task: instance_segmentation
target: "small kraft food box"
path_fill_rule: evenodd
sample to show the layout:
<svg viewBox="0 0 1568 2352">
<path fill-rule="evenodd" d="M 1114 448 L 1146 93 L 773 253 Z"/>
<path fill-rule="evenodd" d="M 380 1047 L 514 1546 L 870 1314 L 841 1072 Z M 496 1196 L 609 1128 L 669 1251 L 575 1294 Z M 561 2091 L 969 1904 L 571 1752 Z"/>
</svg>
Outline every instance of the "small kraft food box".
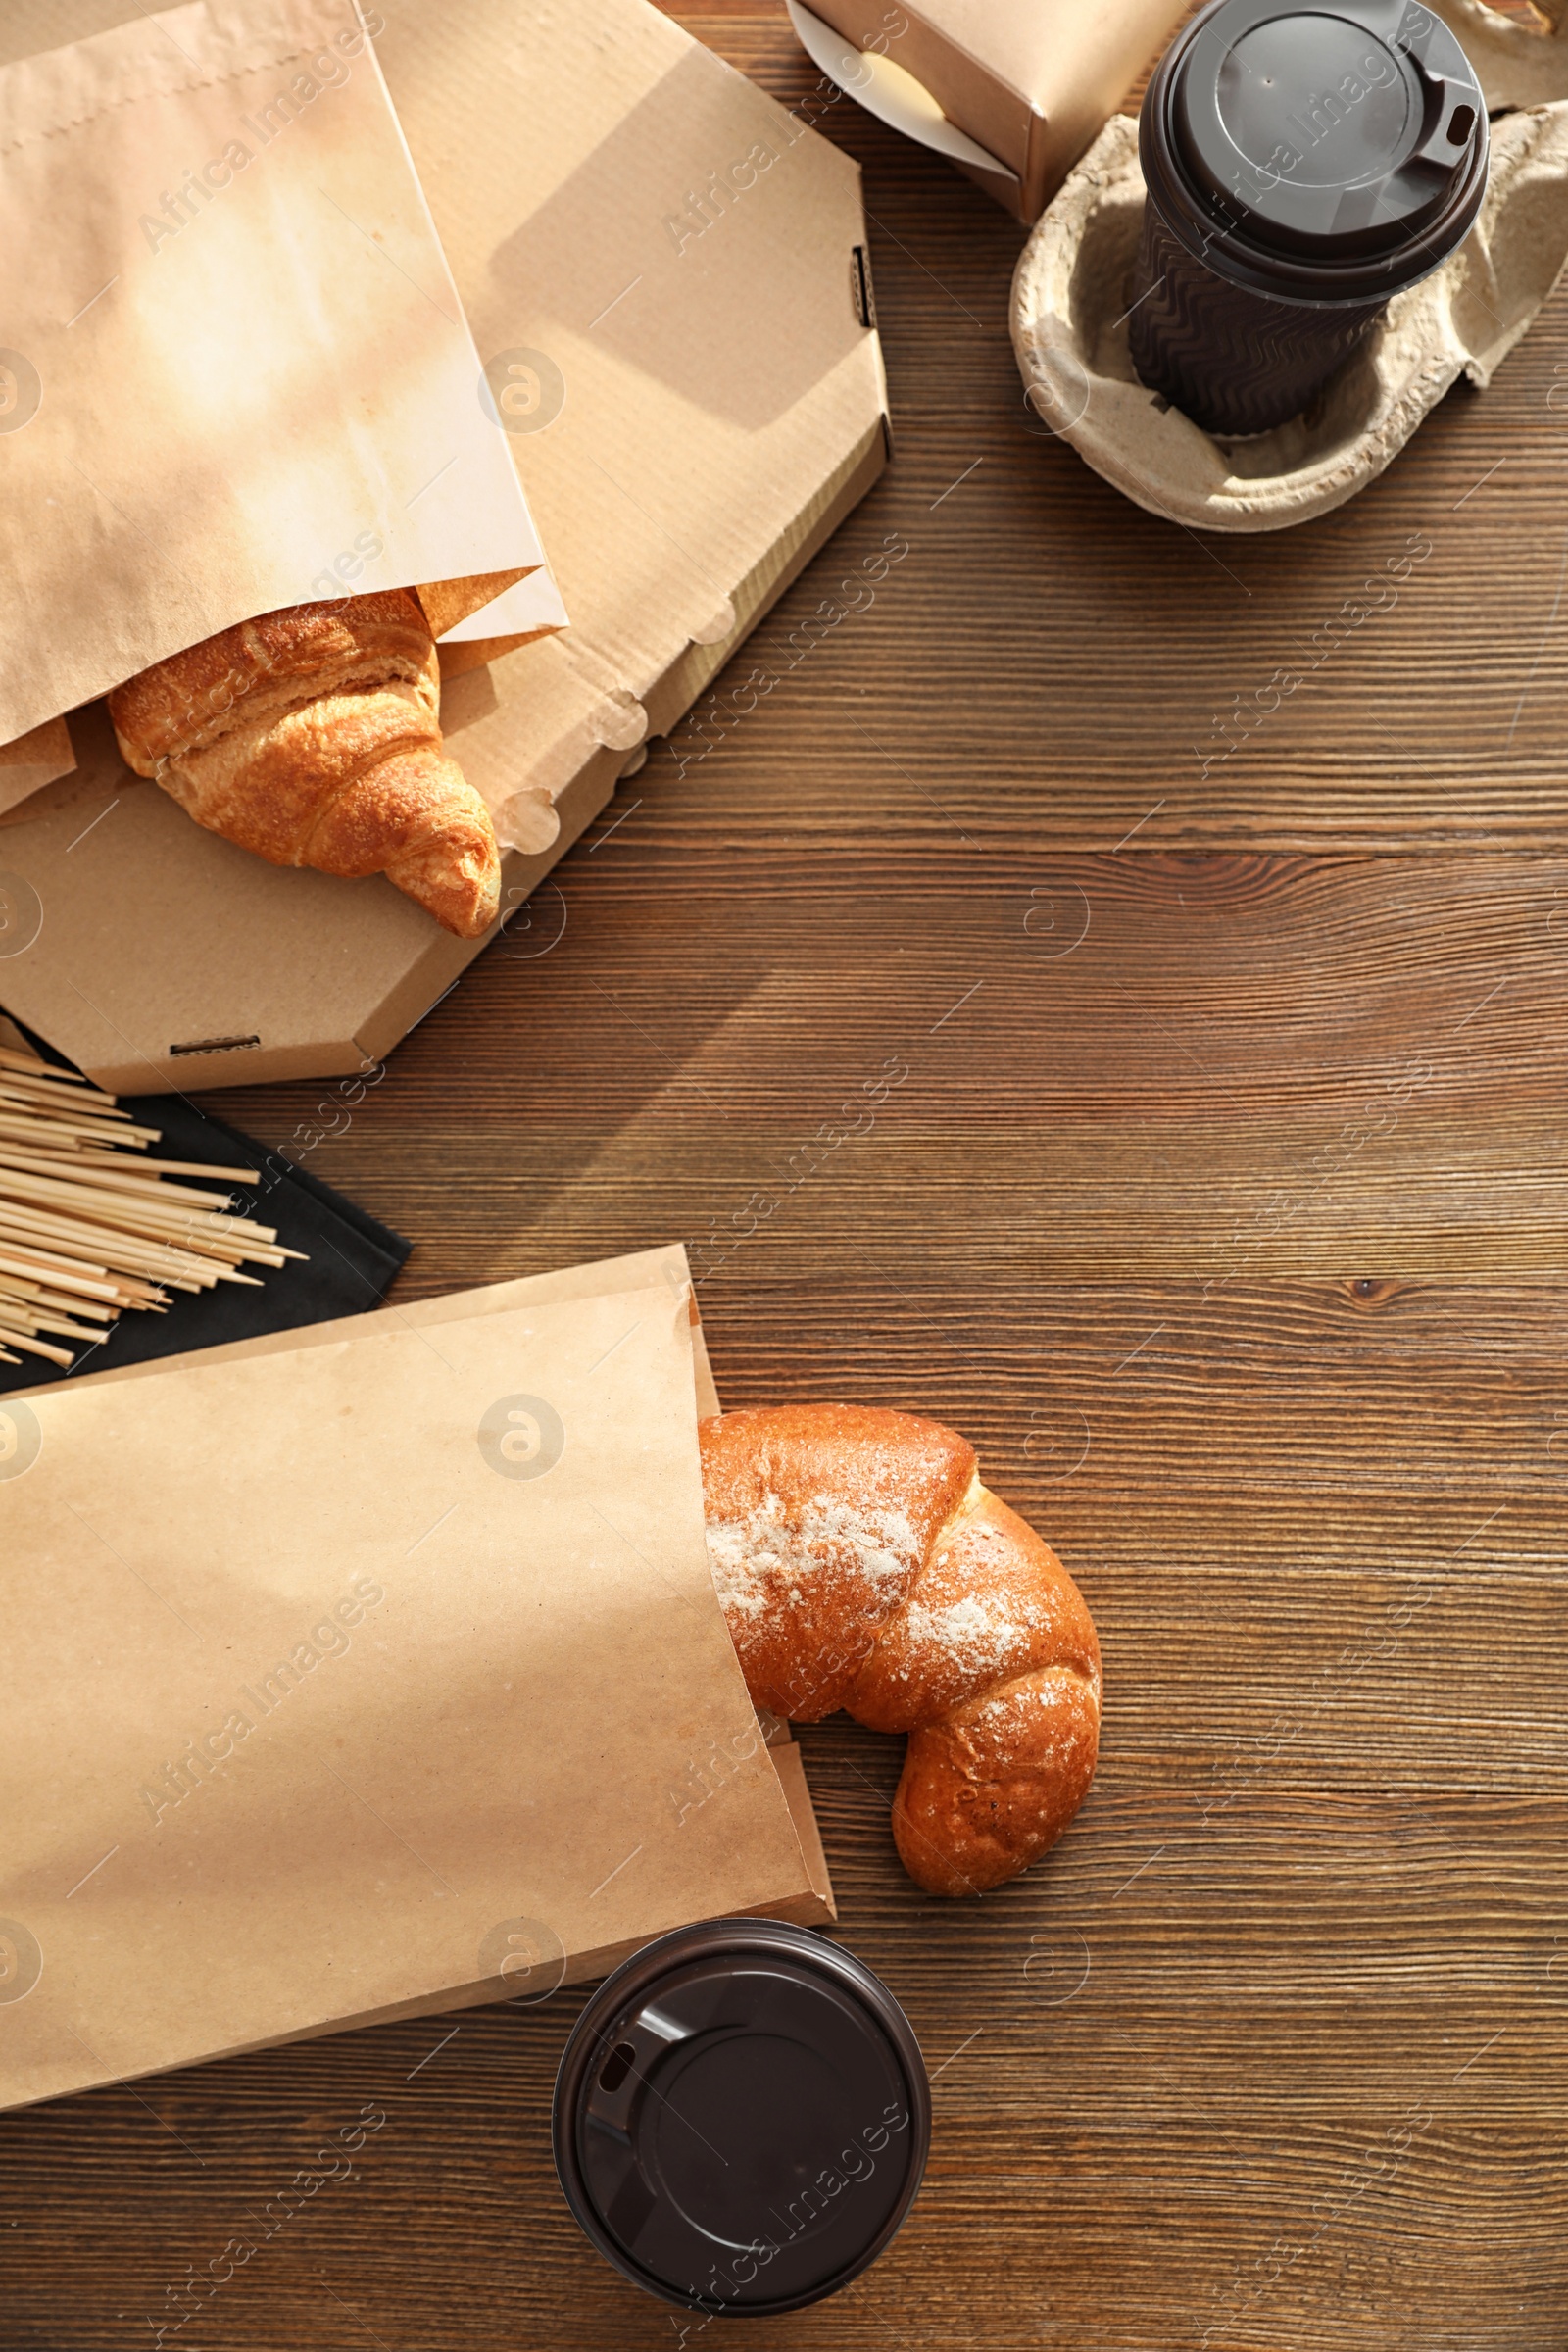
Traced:
<svg viewBox="0 0 1568 2352">
<path fill-rule="evenodd" d="M 1071 169 L 1186 15 L 1190 0 L 817 0 L 813 8 L 786 0 L 795 30 L 814 62 L 883 122 L 944 155 L 1023 223 L 1036 221 Z"/>
</svg>

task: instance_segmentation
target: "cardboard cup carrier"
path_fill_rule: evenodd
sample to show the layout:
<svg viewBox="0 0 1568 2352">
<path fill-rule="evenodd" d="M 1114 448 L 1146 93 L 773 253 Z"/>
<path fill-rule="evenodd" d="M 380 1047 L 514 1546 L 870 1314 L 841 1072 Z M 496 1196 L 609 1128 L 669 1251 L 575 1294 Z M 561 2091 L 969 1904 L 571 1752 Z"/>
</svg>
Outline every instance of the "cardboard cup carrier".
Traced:
<svg viewBox="0 0 1568 2352">
<path fill-rule="evenodd" d="M 1484 390 L 1549 296 L 1568 257 L 1568 36 L 1532 33 L 1473 0 L 1442 0 L 1439 9 L 1350 0 L 1322 14 L 1224 0 L 1196 20 L 1155 72 L 1142 122 L 1114 116 L 1040 220 L 1013 274 L 1012 336 L 1028 399 L 1042 424 L 1137 504 L 1187 528 L 1249 533 L 1291 527 L 1340 507 L 1381 473 L 1459 377 Z"/>
</svg>

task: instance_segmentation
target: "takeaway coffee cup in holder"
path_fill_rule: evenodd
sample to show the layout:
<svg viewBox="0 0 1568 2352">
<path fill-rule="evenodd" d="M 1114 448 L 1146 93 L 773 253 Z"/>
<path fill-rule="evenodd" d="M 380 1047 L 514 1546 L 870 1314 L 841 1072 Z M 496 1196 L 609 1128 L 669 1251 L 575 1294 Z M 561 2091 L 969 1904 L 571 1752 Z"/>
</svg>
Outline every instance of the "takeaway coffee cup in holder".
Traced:
<svg viewBox="0 0 1568 2352">
<path fill-rule="evenodd" d="M 1138 375 L 1209 433 L 1238 437 L 1273 429 L 1298 414 L 1381 316 L 1389 299 L 1436 270 L 1469 234 L 1485 195 L 1490 138 L 1482 90 L 1453 33 L 1417 0 L 1328 0 L 1318 9 L 1267 0 L 1215 0 L 1181 32 L 1153 74 L 1141 113 L 1140 158 L 1148 193 L 1128 334 Z"/>
<path fill-rule="evenodd" d="M 664 2301 L 715 2315 L 767 2317 L 820 2301 L 863 2272 L 893 2238 L 918 2190 L 930 2135 L 930 2090 L 916 2039 L 896 1999 L 862 1962 L 820 1936 L 781 1923 L 740 1917 L 679 1931 L 644 1948 L 599 1986 L 572 2029 L 558 2075 L 553 2121 L 555 2159 L 568 2204 L 592 2243 L 622 2274 Z"/>
</svg>

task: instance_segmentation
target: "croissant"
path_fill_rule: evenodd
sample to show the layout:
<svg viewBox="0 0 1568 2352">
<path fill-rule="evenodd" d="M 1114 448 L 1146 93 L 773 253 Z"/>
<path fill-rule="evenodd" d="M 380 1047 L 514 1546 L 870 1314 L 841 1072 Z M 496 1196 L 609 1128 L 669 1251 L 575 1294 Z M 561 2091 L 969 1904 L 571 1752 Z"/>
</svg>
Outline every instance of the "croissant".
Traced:
<svg viewBox="0 0 1568 2352">
<path fill-rule="evenodd" d="M 197 822 L 276 864 L 306 866 L 348 879 L 382 873 L 459 938 L 479 938 L 499 913 L 500 858 L 489 811 L 441 744 L 438 662 L 429 625 L 414 593 L 393 591 L 287 608 L 227 629 L 133 676 L 109 694 L 109 710 L 122 756 L 135 772 L 156 779 Z"/>
<path fill-rule="evenodd" d="M 798 1721 L 814 1722 L 841 1708 L 871 1729 L 909 1734 L 893 1814 L 894 1840 L 907 1873 L 929 1892 L 956 1896 L 997 1886 L 1037 1861 L 1071 1820 L 1093 1781 L 1098 1745 L 1102 1674 L 1096 1631 L 1080 1592 L 1050 1547 L 980 1481 L 974 1448 L 941 1424 L 891 1410 L 828 1404 L 735 1411 L 700 1424 L 708 1549 L 715 1587 L 755 1705 Z"/>
</svg>

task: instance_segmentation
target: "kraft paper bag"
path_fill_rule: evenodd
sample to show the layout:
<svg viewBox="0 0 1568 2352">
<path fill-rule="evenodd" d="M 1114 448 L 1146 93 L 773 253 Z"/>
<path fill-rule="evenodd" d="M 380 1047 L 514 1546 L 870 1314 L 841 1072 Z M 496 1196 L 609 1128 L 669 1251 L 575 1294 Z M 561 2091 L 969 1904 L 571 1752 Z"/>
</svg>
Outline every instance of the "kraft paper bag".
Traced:
<svg viewBox="0 0 1568 2352">
<path fill-rule="evenodd" d="M 585 1296 L 603 1269 L 545 1279 L 531 1303 L 486 1312 L 486 1294 L 377 1312 L 346 1339 L 318 1326 L 301 1347 L 60 1385 L 6 1400 L 0 1442 L 0 1601 L 6 1624 L 0 1798 L 9 1848 L 0 1894 L 0 2104 L 12 2104 L 342 2027 L 497 1998 L 537 1998 L 680 1923 L 726 1912 L 768 1911 L 809 1922 L 831 1917 L 748 1696 L 709 1574 L 703 1537 L 690 1293 L 673 1252 L 630 1263 L 631 1286 Z"/>
<path fill-rule="evenodd" d="M 543 564 L 507 437 L 483 406 L 480 360 L 373 52 L 374 14 L 344 0 L 194 0 L 0 69 L 0 556 L 8 590 L 0 616 L 0 745 L 213 633 L 263 612 L 352 591 L 434 584 L 430 617 L 438 636 Z M 0 807 L 18 800 L 27 772 L 0 770 Z"/>
<path fill-rule="evenodd" d="M 685 1248 L 676 1244 L 457 1293 L 433 1297 L 290 1332 L 263 1334 L 192 1353 L 71 1376 L 71 1386 L 136 1378 L 199 1363 L 231 1360 L 333 1342 L 381 1328 L 425 1326 L 484 1314 L 499 1314 L 524 1304 L 546 1304 L 662 1285 L 689 1300 L 696 1414 L 700 1422 L 723 1410 L 712 1375 Z M 810 1923 L 837 1917 L 830 1876 L 800 1752 L 787 1720 L 765 1717 L 763 1729 L 772 1763 L 781 1780 L 799 1837 L 816 1908 L 799 1914 Z M 697 1767 L 698 1790 L 706 1788 L 705 1766 Z M 715 1764 L 722 1779 L 726 1759 L 718 1753 Z M 0 1043 L 8 1025 L 0 1019 Z M 26 1042 L 14 1032 L 17 1046 Z"/>
</svg>

